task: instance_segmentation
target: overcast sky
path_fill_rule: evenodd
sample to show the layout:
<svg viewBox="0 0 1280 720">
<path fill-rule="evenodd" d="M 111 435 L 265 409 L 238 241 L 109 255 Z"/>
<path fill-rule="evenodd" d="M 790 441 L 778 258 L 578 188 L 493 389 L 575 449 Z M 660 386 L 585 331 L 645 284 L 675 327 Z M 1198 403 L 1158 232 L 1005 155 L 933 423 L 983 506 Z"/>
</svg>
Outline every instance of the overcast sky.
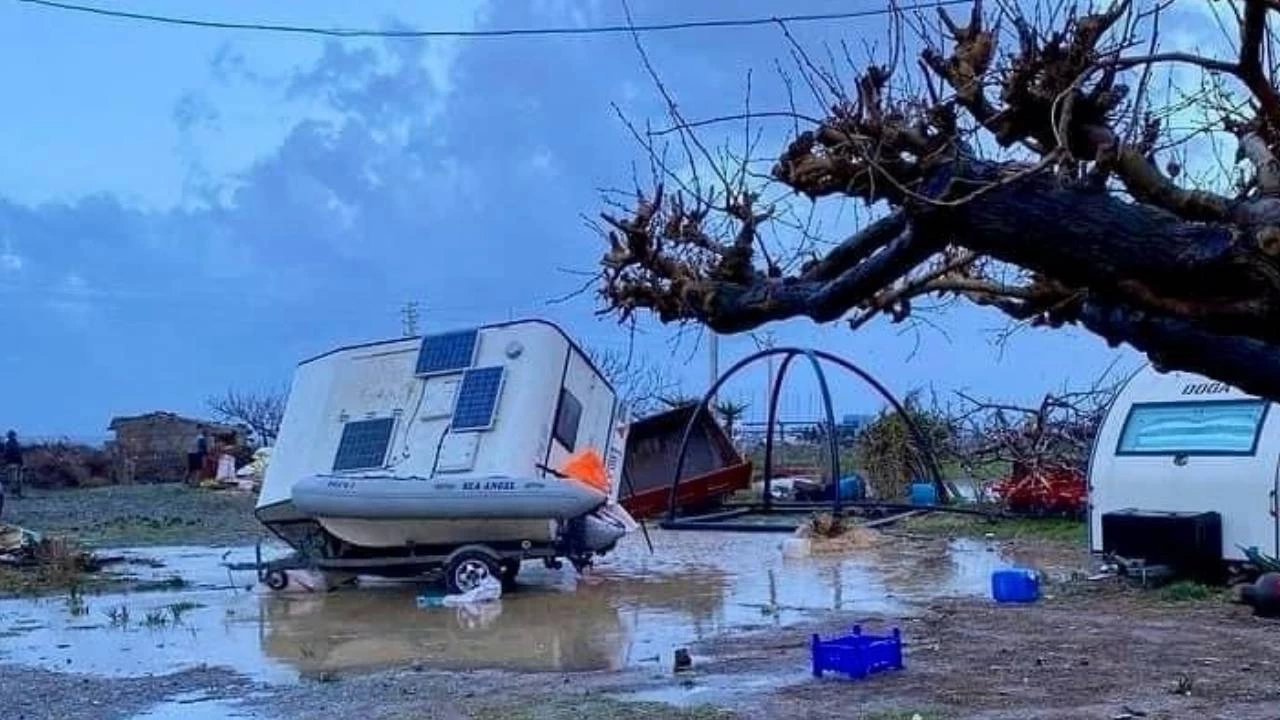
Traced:
<svg viewBox="0 0 1280 720">
<path fill-rule="evenodd" d="M 0 421 L 27 435 L 101 436 L 111 416 L 160 409 L 199 413 L 206 397 L 232 386 L 253 389 L 286 382 L 296 361 L 336 345 L 399 335 L 401 305 L 418 299 L 424 329 L 435 330 L 529 315 L 551 317 L 592 347 L 625 351 L 629 337 L 610 320 L 597 318 L 592 296 L 548 306 L 582 281 L 570 271 L 592 270 L 602 246 L 581 220 L 599 210 L 598 187 L 627 185 L 642 154 L 610 107 L 613 102 L 635 119 L 662 121 L 662 106 L 628 36 L 370 41 L 180 28 L 62 13 L 13 2 L 0 4 L 0 59 L 9 100 L 0 121 L 0 368 L 6 382 Z M 916 334 L 880 321 L 860 331 L 796 321 L 776 328 L 780 341 L 826 348 L 865 365 L 897 392 L 923 385 L 1024 399 L 1069 383 L 1087 383 L 1118 355 L 1096 338 L 1074 331 L 1021 331 L 1000 348 L 993 341 L 1007 321 L 990 310 L 963 308 L 933 319 L 947 331 Z M 350 27 L 483 28 L 605 24 L 621 20 L 621 4 L 611 1 L 392 3 L 327 1 L 200 4 L 204 17 Z M 784 102 L 772 63 L 787 52 L 776 26 L 750 29 L 701 30 L 647 36 L 644 45 L 688 116 L 703 117 L 740 110 L 747 71 L 753 71 L 755 108 Z M 635 351 L 681 378 L 688 392 L 701 392 L 708 377 L 706 354 L 690 333 L 673 349 L 673 330 L 645 323 Z M 795 26 L 806 45 L 884 38 L 883 17 Z M 879 8 L 874 0 L 733 2 L 734 17 Z M 725 16 L 727 3 L 633 1 L 639 22 Z M 830 204 L 820 209 L 824 233 L 836 239 L 856 229 L 866 215 Z M 836 389 L 842 413 L 875 408 L 866 390 L 840 380 Z M 112 6 L 155 12 L 196 12 L 190 3 L 120 0 Z M 725 366 L 753 347 L 748 338 L 727 338 L 720 345 Z M 799 382 L 788 412 L 816 410 L 809 383 Z M 760 409 L 762 379 L 750 378 L 733 392 Z M 1196 34 L 1195 23 L 1174 17 L 1169 32 Z M 1136 367 L 1140 359 L 1126 353 L 1121 366 Z"/>
</svg>

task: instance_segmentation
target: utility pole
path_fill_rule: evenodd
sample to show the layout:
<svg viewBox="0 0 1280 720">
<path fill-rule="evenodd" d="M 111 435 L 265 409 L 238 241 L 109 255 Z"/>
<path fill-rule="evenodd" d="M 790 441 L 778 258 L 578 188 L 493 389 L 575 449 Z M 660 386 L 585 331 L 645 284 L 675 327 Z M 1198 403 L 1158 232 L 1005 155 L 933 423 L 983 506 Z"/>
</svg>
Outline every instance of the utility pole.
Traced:
<svg viewBox="0 0 1280 720">
<path fill-rule="evenodd" d="M 412 337 L 418 335 L 419 315 L 419 309 L 420 305 L 418 301 L 409 301 L 401 308 L 402 324 L 402 335 L 405 337 Z"/>
</svg>

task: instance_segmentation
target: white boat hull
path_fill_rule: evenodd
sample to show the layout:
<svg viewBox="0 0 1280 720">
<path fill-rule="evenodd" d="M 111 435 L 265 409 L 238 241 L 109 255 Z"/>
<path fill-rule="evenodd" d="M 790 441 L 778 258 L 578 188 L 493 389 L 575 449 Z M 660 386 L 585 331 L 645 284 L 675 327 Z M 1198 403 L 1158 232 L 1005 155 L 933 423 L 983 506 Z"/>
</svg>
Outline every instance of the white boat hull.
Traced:
<svg viewBox="0 0 1280 720">
<path fill-rule="evenodd" d="M 551 543 L 556 539 L 556 522 L 551 520 L 485 520 L 481 519 L 435 520 L 388 520 L 353 518 L 338 518 L 321 516 L 316 519 L 329 532 L 338 538 L 353 545 L 369 548 L 401 548 L 411 544 L 428 546 L 529 541 L 536 544 Z"/>
<path fill-rule="evenodd" d="M 542 520 L 546 519 L 565 520 L 581 516 L 605 504 L 609 498 L 605 492 L 574 480 L 554 478 L 528 478 L 497 476 L 445 476 L 434 478 L 379 476 L 348 476 L 316 475 L 302 478 L 292 488 L 292 502 L 299 510 L 317 517 L 389 520 Z"/>
</svg>

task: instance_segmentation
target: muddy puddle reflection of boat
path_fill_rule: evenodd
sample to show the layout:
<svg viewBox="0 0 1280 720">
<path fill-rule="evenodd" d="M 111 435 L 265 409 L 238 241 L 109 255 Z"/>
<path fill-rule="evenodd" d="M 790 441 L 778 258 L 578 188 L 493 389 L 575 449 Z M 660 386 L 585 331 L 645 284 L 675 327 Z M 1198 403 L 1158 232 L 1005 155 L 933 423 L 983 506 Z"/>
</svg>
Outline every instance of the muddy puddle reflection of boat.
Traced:
<svg viewBox="0 0 1280 720">
<path fill-rule="evenodd" d="M 642 542 L 632 544 L 579 580 L 570 573 L 526 568 L 521 587 L 488 607 L 417 609 L 410 589 L 389 587 L 295 599 L 266 600 L 266 653 L 307 672 L 414 662 L 445 669 L 497 668 L 524 671 L 591 671 L 649 664 L 667 665 L 674 649 L 730 631 L 744 631 L 789 623 L 827 611 L 905 614 L 913 603 L 944 595 L 971 595 L 986 592 L 991 571 L 1006 564 L 980 541 L 954 541 L 921 550 L 894 543 L 837 557 L 782 558 L 777 535 L 656 532 L 654 536 L 656 554 L 649 556 Z"/>
<path fill-rule="evenodd" d="M 159 674 L 201 664 L 230 667 L 260 680 L 286 681 L 302 674 L 368 669 L 410 663 L 441 669 L 504 669 L 518 671 L 589 671 L 669 664 L 674 650 L 717 635 L 783 625 L 834 610 L 857 614 L 903 614 L 935 596 L 985 594 L 991 571 L 1007 564 L 983 542 L 958 540 L 919 544 L 889 539 L 871 548 L 829 557 L 784 558 L 777 535 L 652 532 L 656 551 L 651 556 L 638 536 L 579 579 L 571 569 L 552 571 L 527 563 L 518 589 L 494 604 L 461 608 L 418 608 L 414 598 L 422 588 L 414 584 L 381 583 L 323 595 L 279 595 L 244 590 L 253 580 L 253 572 L 228 572 L 222 563 L 252 559 L 252 550 L 162 549 L 143 551 L 164 564 L 141 571 L 159 580 L 177 573 L 188 581 L 182 588 L 84 597 L 82 607 L 64 599 L 0 600 L 0 661 L 105 675 Z"/>
</svg>

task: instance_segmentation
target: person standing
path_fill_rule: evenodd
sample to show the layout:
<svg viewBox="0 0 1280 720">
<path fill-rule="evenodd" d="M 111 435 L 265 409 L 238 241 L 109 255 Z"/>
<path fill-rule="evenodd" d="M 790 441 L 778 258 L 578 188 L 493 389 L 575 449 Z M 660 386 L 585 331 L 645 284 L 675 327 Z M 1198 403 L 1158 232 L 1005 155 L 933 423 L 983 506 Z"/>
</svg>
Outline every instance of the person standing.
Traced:
<svg viewBox="0 0 1280 720">
<path fill-rule="evenodd" d="M 209 447 L 209 440 L 206 426 L 200 425 L 188 456 L 188 483 L 198 485 L 201 479 Z"/>
<path fill-rule="evenodd" d="M 22 448 L 14 430 L 8 430 L 3 448 L 3 460 L 5 467 L 6 484 L 15 497 L 20 499 L 23 495 L 22 485 L 24 465 Z"/>
</svg>

